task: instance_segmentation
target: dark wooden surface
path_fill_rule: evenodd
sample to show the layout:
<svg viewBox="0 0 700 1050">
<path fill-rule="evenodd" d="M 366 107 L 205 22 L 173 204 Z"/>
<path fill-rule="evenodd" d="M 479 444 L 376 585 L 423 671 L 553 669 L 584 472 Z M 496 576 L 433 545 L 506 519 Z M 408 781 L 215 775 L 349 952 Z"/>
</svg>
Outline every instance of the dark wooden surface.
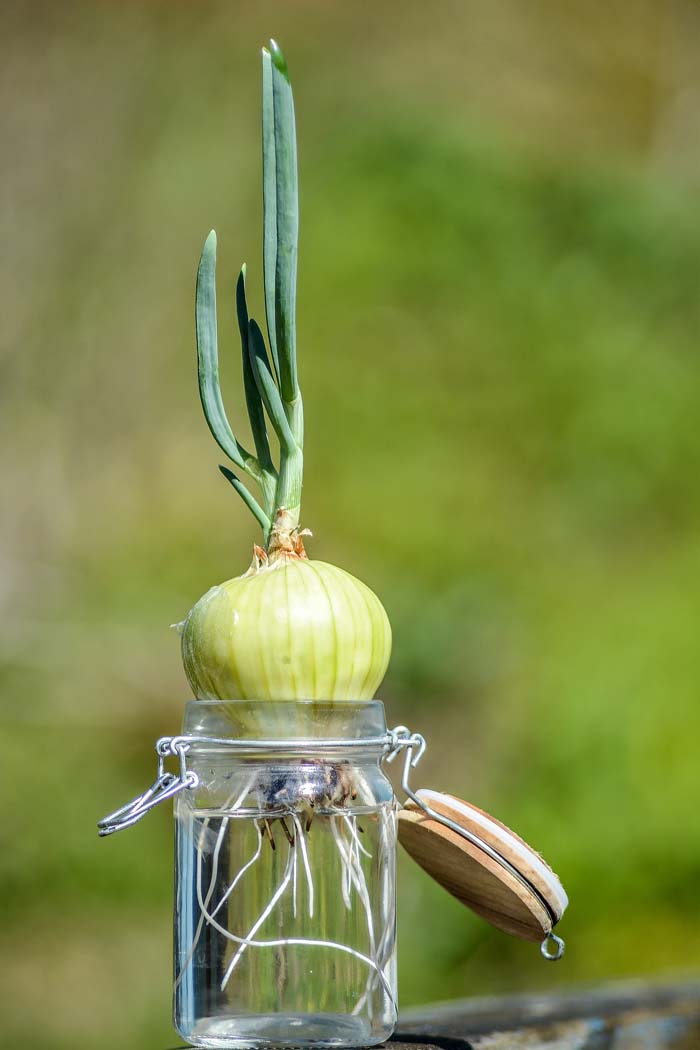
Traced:
<svg viewBox="0 0 700 1050">
<path fill-rule="evenodd" d="M 700 1050 L 700 985 L 699 981 L 673 985 L 638 983 L 620 983 L 562 994 L 470 999 L 402 1012 L 396 1033 L 386 1050 L 553 1050 Z"/>
<path fill-rule="evenodd" d="M 556 994 L 468 999 L 403 1011 L 394 1037 L 385 1046 L 385 1050 L 700 1050 L 700 984 L 699 980 L 673 984 L 626 982 Z M 192 1050 L 179 1044 L 174 1050 Z"/>
</svg>

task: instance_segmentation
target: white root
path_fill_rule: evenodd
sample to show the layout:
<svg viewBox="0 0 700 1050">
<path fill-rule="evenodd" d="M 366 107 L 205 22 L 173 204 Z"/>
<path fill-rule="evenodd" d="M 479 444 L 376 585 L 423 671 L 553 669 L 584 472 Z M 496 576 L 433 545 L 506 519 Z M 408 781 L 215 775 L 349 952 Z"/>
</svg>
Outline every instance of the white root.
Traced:
<svg viewBox="0 0 700 1050">
<path fill-rule="evenodd" d="M 306 887 L 309 894 L 309 919 L 313 918 L 314 912 L 314 882 L 311 872 L 311 865 L 309 862 L 309 850 L 306 846 L 306 839 L 299 818 L 293 813 L 294 825 L 296 829 L 296 834 L 294 839 L 295 845 L 298 841 L 301 852 L 301 857 L 306 875 Z"/>
<path fill-rule="evenodd" d="M 376 958 L 378 971 L 383 973 L 384 968 L 394 948 L 395 940 L 395 925 L 392 913 L 383 913 L 384 930 L 377 949 Z M 389 857 L 388 846 L 389 830 L 388 825 L 390 821 L 395 821 L 395 814 L 389 811 L 382 811 L 380 828 L 381 836 L 381 848 L 380 853 L 383 858 Z M 364 1007 L 368 999 L 373 993 L 377 982 L 375 973 L 369 972 L 365 990 L 352 1011 L 354 1016 L 360 1013 Z M 389 886 L 392 870 L 385 861 L 382 865 L 382 900 L 384 907 L 390 899 Z"/>
<path fill-rule="evenodd" d="M 205 920 L 226 938 L 240 946 L 222 981 L 221 989 L 223 990 L 242 951 L 249 947 L 262 948 L 270 948 L 284 946 L 305 946 L 335 949 L 351 955 L 374 971 L 379 979 L 396 1014 L 397 1008 L 391 988 L 383 972 L 377 965 L 376 961 L 351 947 L 337 942 L 307 938 L 286 938 L 263 941 L 253 939 L 255 933 L 269 916 L 289 884 L 291 876 L 291 863 L 288 857 L 285 873 L 276 891 L 261 916 L 254 925 L 247 937 L 240 937 L 224 927 L 205 909 L 201 892 L 201 879 L 198 895 L 200 908 L 204 908 Z M 294 851 L 294 847 L 289 846 L 290 856 Z"/>
<path fill-rule="evenodd" d="M 186 958 L 175 981 L 175 989 L 179 986 L 184 974 L 192 959 L 205 922 L 210 922 L 221 908 L 249 868 L 259 859 L 263 843 L 262 834 L 256 821 L 255 823 L 258 840 L 256 849 L 253 855 L 239 871 L 212 912 L 207 911 L 208 905 L 213 893 L 215 873 L 215 869 L 213 868 L 212 880 L 206 897 L 202 900 L 201 885 L 201 878 L 202 856 L 199 850 L 197 856 L 197 866 L 196 883 L 198 902 L 200 906 L 200 918 L 196 932 Z"/>
<path fill-rule="evenodd" d="M 193 940 L 186 957 L 177 976 L 174 987 L 177 989 L 192 959 L 204 926 L 206 910 L 214 893 L 218 871 L 219 856 L 230 818 L 226 816 L 222 821 L 217 837 L 213 853 L 212 868 L 209 885 L 205 899 L 205 907 L 200 909 L 200 916 Z M 201 861 L 204 839 L 210 825 L 211 818 L 206 818 L 202 824 L 197 851 L 197 861 L 198 897 L 201 892 Z M 258 828 L 259 841 L 256 854 L 239 872 L 212 914 L 216 914 L 235 887 L 240 878 L 258 857 L 261 849 L 261 840 Z M 225 805 L 226 812 L 235 812 L 247 796 L 255 779 L 251 777 L 244 788 L 239 794 L 235 802 L 231 804 L 234 795 L 230 795 Z"/>
<path fill-rule="evenodd" d="M 215 918 L 243 877 L 261 858 L 264 840 L 258 820 L 264 817 L 265 810 L 261 808 L 259 817 L 253 820 L 257 836 L 257 845 L 251 857 L 238 871 L 214 908 L 210 907 L 218 875 L 220 853 L 232 815 L 239 808 L 252 787 L 252 780 L 231 806 L 232 795 L 226 807 L 229 814 L 221 822 L 213 852 L 209 885 L 205 895 L 202 884 L 202 860 L 204 852 L 204 838 L 209 826 L 209 818 L 204 822 L 197 847 L 196 891 L 200 915 L 193 941 L 176 980 L 176 988 L 191 962 L 205 924 L 209 924 L 228 940 L 239 945 L 221 981 L 221 991 L 225 989 L 248 947 L 315 946 L 340 951 L 351 955 L 369 968 L 365 990 L 352 1012 L 356 1015 L 363 1009 L 380 983 L 395 1013 L 396 1004 L 384 970 L 394 942 L 390 915 L 382 915 L 385 924 L 381 939 L 377 945 L 374 922 L 362 856 L 372 859 L 372 854 L 363 844 L 357 832 L 356 817 L 345 812 L 329 814 L 328 826 L 332 834 L 341 864 L 341 894 L 346 907 L 352 911 L 352 890 L 357 894 L 365 915 L 369 951 L 367 955 L 347 945 L 332 941 L 306 938 L 283 938 L 271 940 L 256 940 L 256 936 L 272 914 L 291 886 L 292 912 L 296 920 L 298 912 L 298 894 L 299 868 L 303 867 L 305 877 L 308 915 L 314 917 L 314 884 L 306 835 L 303 825 L 303 816 L 290 810 L 285 815 L 291 820 L 294 830 L 281 880 L 265 907 L 245 936 L 237 936 Z M 383 900 L 387 895 L 388 865 L 383 865 Z M 382 850 L 386 849 L 386 819 L 381 820 Z"/>
<path fill-rule="evenodd" d="M 332 816 L 330 819 L 331 830 L 341 859 L 341 892 L 344 904 L 347 909 L 351 911 L 352 905 L 350 894 L 350 875 L 346 852 L 336 817 Z"/>
<path fill-rule="evenodd" d="M 243 876 L 255 862 L 259 859 L 263 845 L 263 840 L 262 833 L 256 820 L 254 825 L 257 835 L 257 846 L 254 854 L 238 872 L 230 884 L 214 909 L 210 914 L 215 916 L 229 897 Z"/>
<path fill-rule="evenodd" d="M 360 840 L 356 829 L 356 817 L 351 817 L 347 814 L 343 814 L 343 818 L 350 831 L 356 845 L 358 851 L 363 853 L 366 857 L 371 859 L 372 855 L 363 845 Z"/>
<path fill-rule="evenodd" d="M 239 948 L 228 967 L 221 983 L 221 991 L 225 989 L 230 978 L 248 946 L 254 943 L 252 939 L 274 909 L 286 890 L 291 880 L 294 847 L 290 845 L 288 859 L 283 878 L 268 904 L 251 928 L 246 938 L 243 938 Z"/>
<path fill-rule="evenodd" d="M 339 827 L 335 827 L 335 818 L 331 818 L 336 843 L 344 865 L 344 873 L 354 886 L 364 908 L 367 925 L 370 952 L 375 964 L 368 976 L 364 992 L 352 1012 L 356 1016 L 368 1001 L 372 990 L 376 985 L 377 974 L 386 985 L 386 981 L 383 972 L 383 962 L 379 958 L 375 941 L 374 925 L 367 886 L 360 858 L 360 851 L 371 856 L 360 842 L 355 826 L 356 818 L 343 814 L 343 819 L 351 834 L 350 843 L 346 845 Z M 370 1012 L 374 1004 L 370 1000 Z"/>
<path fill-rule="evenodd" d="M 353 836 L 349 845 L 344 841 L 340 829 L 337 825 L 338 817 L 332 815 L 330 819 L 336 844 L 348 879 L 352 882 L 364 908 L 367 926 L 370 951 L 371 956 L 376 959 L 375 932 L 366 880 L 359 857 L 359 841 L 356 831 L 351 827 Z M 345 820 L 351 824 L 351 819 L 344 815 Z M 352 821 L 356 820 L 353 816 Z"/>
<path fill-rule="evenodd" d="M 298 843 L 302 856 L 302 860 L 306 875 L 307 882 L 309 917 L 313 917 L 314 909 L 314 888 L 307 847 L 306 836 L 304 832 L 300 821 L 296 814 L 292 814 L 296 832 L 295 839 L 295 844 Z"/>
<path fill-rule="evenodd" d="M 298 857 L 299 851 L 295 848 L 293 851 L 293 873 L 292 877 L 293 897 L 293 916 L 296 920 L 297 914 L 297 893 L 298 871 Z M 300 834 L 300 829 L 297 825 L 296 818 L 293 817 L 293 821 L 295 826 L 295 836 Z"/>
</svg>

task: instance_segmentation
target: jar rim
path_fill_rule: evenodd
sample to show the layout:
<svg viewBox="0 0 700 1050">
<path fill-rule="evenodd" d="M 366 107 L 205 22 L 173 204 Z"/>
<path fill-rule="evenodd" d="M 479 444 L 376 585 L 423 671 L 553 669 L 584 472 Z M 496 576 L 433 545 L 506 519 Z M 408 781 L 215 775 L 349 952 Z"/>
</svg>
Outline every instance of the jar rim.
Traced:
<svg viewBox="0 0 700 1050">
<path fill-rule="evenodd" d="M 186 703 L 183 724 L 183 733 L 188 736 L 213 738 L 236 741 L 266 741 L 300 746 L 304 743 L 334 740 L 362 740 L 382 746 L 387 736 L 387 729 L 384 706 L 380 700 L 354 701 L 282 700 L 278 701 L 256 700 L 213 701 L 205 700 L 191 700 Z"/>
</svg>

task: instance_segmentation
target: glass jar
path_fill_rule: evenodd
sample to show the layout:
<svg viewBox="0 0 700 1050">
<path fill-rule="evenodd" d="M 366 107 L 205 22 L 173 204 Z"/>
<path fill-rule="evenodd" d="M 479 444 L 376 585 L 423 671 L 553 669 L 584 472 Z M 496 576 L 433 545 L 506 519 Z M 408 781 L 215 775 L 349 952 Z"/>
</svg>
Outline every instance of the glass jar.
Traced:
<svg viewBox="0 0 700 1050">
<path fill-rule="evenodd" d="M 286 702 L 189 702 L 182 731 L 189 738 L 186 767 L 196 775 L 196 784 L 176 797 L 175 981 L 174 1024 L 184 1040 L 204 1047 L 307 1046 L 370 1046 L 390 1037 L 397 1019 L 395 892 L 396 805 L 392 788 L 380 768 L 387 734 L 383 706 L 379 701 L 334 703 Z"/>
</svg>

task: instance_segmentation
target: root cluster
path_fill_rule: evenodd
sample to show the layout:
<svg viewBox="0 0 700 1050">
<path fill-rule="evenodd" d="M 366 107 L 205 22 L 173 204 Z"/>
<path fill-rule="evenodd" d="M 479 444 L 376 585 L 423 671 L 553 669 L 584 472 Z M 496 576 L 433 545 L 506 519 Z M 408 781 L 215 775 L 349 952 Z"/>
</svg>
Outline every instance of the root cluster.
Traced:
<svg viewBox="0 0 700 1050">
<path fill-rule="evenodd" d="M 366 1010 L 371 1018 L 377 987 L 382 987 L 384 1004 L 396 1011 L 394 994 L 385 971 L 394 949 L 393 909 L 383 918 L 381 931 L 376 929 L 370 893 L 362 860 L 373 856 L 361 839 L 364 829 L 347 803 L 356 801 L 363 792 L 346 762 L 331 766 L 302 761 L 293 773 L 272 774 L 261 785 L 253 775 L 236 797 L 231 796 L 218 815 L 221 820 L 212 853 L 208 886 L 203 885 L 204 854 L 212 847 L 207 843 L 211 815 L 203 820 L 196 847 L 196 893 L 199 916 L 193 939 L 176 979 L 177 988 L 191 963 L 204 929 L 210 926 L 235 947 L 220 982 L 221 992 L 227 988 L 247 951 L 300 945 L 349 954 L 368 967 L 366 985 L 353 1007 L 354 1016 Z M 292 922 L 303 910 L 311 919 L 314 915 L 314 870 L 309 846 L 315 823 L 319 833 L 330 831 L 340 863 L 339 895 L 346 910 L 361 909 L 366 927 L 366 952 L 334 940 L 295 937 L 293 927 L 289 936 L 258 940 L 259 933 L 284 900 L 291 898 Z M 288 850 L 281 877 L 265 906 L 247 930 L 235 932 L 221 921 L 221 911 L 244 879 L 254 879 L 257 867 L 269 861 L 270 851 Z M 217 889 L 221 852 L 232 821 L 250 819 L 255 830 L 256 843 L 252 854 L 230 880 L 217 900 L 213 899 Z M 370 816 L 379 822 L 378 849 L 393 850 L 393 810 L 381 805 Z M 379 887 L 383 900 L 393 900 L 393 886 L 387 885 L 392 866 L 383 863 L 380 867 L 384 884 Z M 243 806 L 254 795 L 257 807 Z"/>
</svg>

